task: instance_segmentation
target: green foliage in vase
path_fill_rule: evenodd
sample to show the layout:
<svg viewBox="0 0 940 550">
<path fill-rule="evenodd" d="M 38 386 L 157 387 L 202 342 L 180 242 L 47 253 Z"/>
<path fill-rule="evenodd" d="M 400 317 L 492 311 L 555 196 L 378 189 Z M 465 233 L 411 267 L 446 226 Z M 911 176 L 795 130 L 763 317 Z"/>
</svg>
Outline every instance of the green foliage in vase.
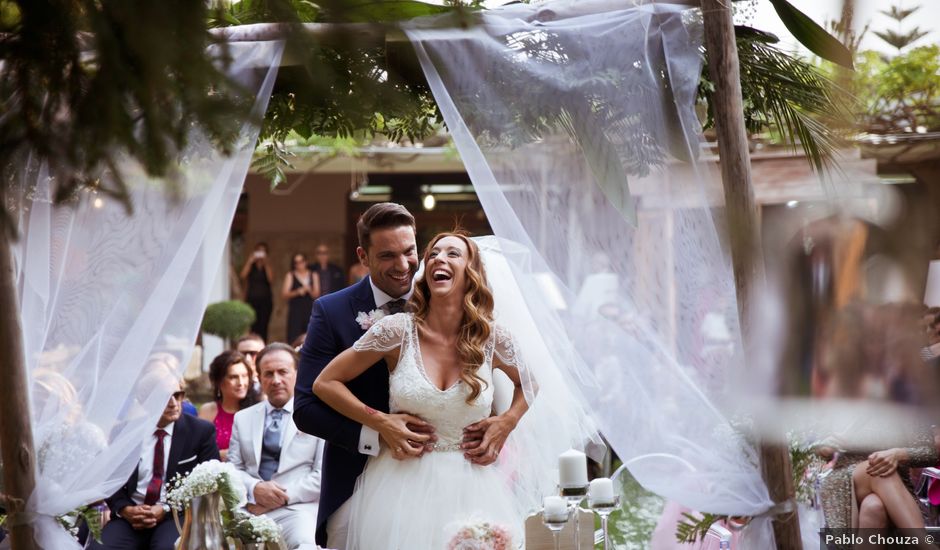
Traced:
<svg viewBox="0 0 940 550">
<path fill-rule="evenodd" d="M 97 542 L 101 543 L 102 525 L 102 512 L 99 508 L 91 506 L 82 506 L 64 515 L 55 518 L 63 528 L 70 532 L 73 536 L 77 536 L 82 523 L 87 524 L 89 531 L 89 535 Z"/>
<path fill-rule="evenodd" d="M 234 300 L 210 304 L 207 308 L 202 323 L 202 331 L 229 340 L 233 340 L 245 334 L 256 318 L 255 313 L 251 306 L 243 302 Z"/>
</svg>

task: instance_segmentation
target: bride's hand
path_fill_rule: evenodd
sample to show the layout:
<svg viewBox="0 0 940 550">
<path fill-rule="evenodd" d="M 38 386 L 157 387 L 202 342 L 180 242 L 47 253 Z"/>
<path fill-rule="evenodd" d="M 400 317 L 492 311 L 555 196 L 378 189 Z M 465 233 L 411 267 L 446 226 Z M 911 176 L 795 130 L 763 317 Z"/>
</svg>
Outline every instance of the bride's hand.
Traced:
<svg viewBox="0 0 940 550">
<path fill-rule="evenodd" d="M 461 447 L 466 451 L 464 455 L 471 462 L 478 465 L 488 465 L 495 462 L 506 440 L 516 425 L 516 421 L 508 415 L 499 415 L 490 417 L 468 426 L 464 430 L 464 439 Z"/>
<path fill-rule="evenodd" d="M 432 435 L 424 431 L 429 430 L 433 431 L 433 427 L 423 420 L 415 416 L 408 414 L 397 413 L 384 415 L 381 429 L 378 430 L 382 438 L 389 447 L 394 457 L 399 460 L 411 457 L 420 457 L 424 452 L 426 443 L 431 440 Z"/>
</svg>

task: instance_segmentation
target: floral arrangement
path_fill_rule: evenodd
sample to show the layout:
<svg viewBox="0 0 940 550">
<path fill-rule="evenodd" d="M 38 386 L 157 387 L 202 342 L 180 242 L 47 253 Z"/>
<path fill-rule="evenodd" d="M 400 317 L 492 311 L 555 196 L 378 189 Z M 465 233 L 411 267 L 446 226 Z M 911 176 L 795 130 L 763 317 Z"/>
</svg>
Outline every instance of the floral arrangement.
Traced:
<svg viewBox="0 0 940 550">
<path fill-rule="evenodd" d="M 55 517 L 60 525 L 70 533 L 74 537 L 78 536 L 82 523 L 86 524 L 89 530 L 89 534 L 96 542 L 101 543 L 105 505 L 101 504 L 92 506 L 82 506 L 63 515 Z"/>
<path fill-rule="evenodd" d="M 514 548 L 511 534 L 508 529 L 504 526 L 484 521 L 471 521 L 459 526 L 447 546 L 447 550 L 510 550 Z"/>
<path fill-rule="evenodd" d="M 179 510 L 185 509 L 195 497 L 207 495 L 216 492 L 220 494 L 225 510 L 229 515 L 233 515 L 246 501 L 246 492 L 243 484 L 239 480 L 237 471 L 233 465 L 215 460 L 199 463 L 186 477 L 177 476 L 173 479 L 167 492 L 166 499 L 167 504 L 173 508 Z"/>
<path fill-rule="evenodd" d="M 368 330 L 377 322 L 385 316 L 385 313 L 380 309 L 376 309 L 367 313 L 365 312 L 358 312 L 355 320 L 363 330 Z"/>
<path fill-rule="evenodd" d="M 253 515 L 240 511 L 235 514 L 234 520 L 227 526 L 226 533 L 227 535 L 244 543 L 279 543 L 281 538 L 281 534 L 279 526 L 273 520 L 266 516 L 262 515 Z"/>
</svg>

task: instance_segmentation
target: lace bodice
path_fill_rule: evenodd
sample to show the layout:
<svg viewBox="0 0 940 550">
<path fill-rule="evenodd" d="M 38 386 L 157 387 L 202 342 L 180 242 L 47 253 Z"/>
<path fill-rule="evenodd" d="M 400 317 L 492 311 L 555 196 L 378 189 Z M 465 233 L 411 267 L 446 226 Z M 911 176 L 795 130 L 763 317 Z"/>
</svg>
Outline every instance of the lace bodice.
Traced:
<svg viewBox="0 0 940 550">
<path fill-rule="evenodd" d="M 485 348 L 485 362 L 476 373 L 486 383 L 481 393 L 471 405 L 466 402 L 471 389 L 460 380 L 446 390 L 442 390 L 433 384 L 428 377 L 423 365 L 417 328 L 411 313 L 402 313 L 385 317 L 378 321 L 352 346 L 356 351 L 366 350 L 387 351 L 401 347 L 398 364 L 390 376 L 390 412 L 406 412 L 423 418 L 434 426 L 438 437 L 437 450 L 458 450 L 463 428 L 490 415 L 493 399 L 492 360 L 494 353 L 504 365 L 518 366 L 519 358 L 511 335 L 499 326 L 495 326 L 490 339 Z"/>
</svg>

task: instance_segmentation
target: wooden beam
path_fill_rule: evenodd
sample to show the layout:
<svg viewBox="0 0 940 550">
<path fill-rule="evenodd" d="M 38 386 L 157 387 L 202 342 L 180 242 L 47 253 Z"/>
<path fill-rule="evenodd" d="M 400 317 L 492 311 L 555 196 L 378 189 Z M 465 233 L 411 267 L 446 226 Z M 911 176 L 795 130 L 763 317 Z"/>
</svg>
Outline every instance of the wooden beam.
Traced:
<svg viewBox="0 0 940 550">
<path fill-rule="evenodd" d="M 716 87 L 714 113 L 719 146 L 719 159 L 724 191 L 726 216 L 729 230 L 739 315 L 746 360 L 753 357 L 750 314 L 754 291 L 763 279 L 763 262 L 760 244 L 759 212 L 755 199 L 751 176 L 748 141 L 744 121 L 739 64 L 730 3 L 725 0 L 701 0 L 705 31 L 705 42 L 711 78 Z M 772 500 L 779 503 L 792 499 L 795 495 L 787 444 L 763 441 L 760 446 L 762 474 Z M 802 550 L 797 512 L 775 518 L 773 524 L 777 550 Z"/>
<path fill-rule="evenodd" d="M 37 550 L 32 525 L 27 523 L 18 523 L 14 512 L 24 507 L 35 487 L 35 455 L 29 403 L 29 390 L 22 335 L 12 256 L 12 238 L 7 228 L 0 225 L 0 304 L 5 304 L 0 309 L 0 399 L 0 449 L 3 465 L 4 492 L 12 509 L 10 531 L 13 550 Z M 3 190 L 0 186 L 0 204 L 3 204 Z"/>
</svg>

